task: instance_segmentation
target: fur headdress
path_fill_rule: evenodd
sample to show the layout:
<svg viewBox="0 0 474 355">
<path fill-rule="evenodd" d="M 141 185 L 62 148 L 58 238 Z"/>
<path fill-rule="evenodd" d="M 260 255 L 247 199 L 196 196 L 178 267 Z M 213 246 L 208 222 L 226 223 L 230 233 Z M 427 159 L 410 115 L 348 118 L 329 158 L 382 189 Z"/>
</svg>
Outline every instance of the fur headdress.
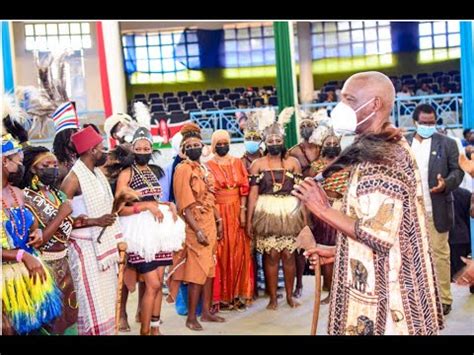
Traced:
<svg viewBox="0 0 474 355">
<path fill-rule="evenodd" d="M 251 112 L 249 115 L 245 124 L 244 132 L 244 136 L 245 138 L 256 137 L 260 139 L 262 139 L 262 134 L 260 130 L 259 129 L 258 121 L 257 120 L 257 116 L 255 112 Z"/>
</svg>

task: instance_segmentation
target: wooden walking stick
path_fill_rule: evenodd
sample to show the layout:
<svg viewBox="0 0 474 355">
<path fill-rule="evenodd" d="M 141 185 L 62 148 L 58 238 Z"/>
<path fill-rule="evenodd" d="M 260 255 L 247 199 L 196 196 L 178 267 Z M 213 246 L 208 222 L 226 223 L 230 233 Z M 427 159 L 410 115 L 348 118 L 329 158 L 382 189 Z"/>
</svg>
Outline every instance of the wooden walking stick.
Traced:
<svg viewBox="0 0 474 355">
<path fill-rule="evenodd" d="M 321 269 L 319 260 L 319 256 L 314 267 L 315 273 L 315 294 L 313 314 L 311 331 L 310 335 L 316 335 L 319 316 L 320 305 L 321 297 Z M 297 248 L 308 250 L 317 246 L 315 239 L 309 227 L 305 226 L 301 231 L 296 240 Z"/>
<path fill-rule="evenodd" d="M 119 324 L 120 318 L 120 313 L 122 294 L 123 281 L 124 277 L 124 273 L 126 261 L 126 256 L 127 244 L 124 242 L 120 242 L 117 246 L 119 253 L 119 267 L 118 280 L 117 295 L 117 299 L 115 317 L 115 335 L 118 335 Z"/>
<path fill-rule="evenodd" d="M 140 195 L 132 189 L 127 187 L 123 189 L 121 193 L 114 199 L 113 205 L 111 213 L 117 217 L 119 213 L 126 205 L 136 201 L 140 201 Z M 97 243 L 101 243 L 101 239 L 107 227 L 103 227 L 97 239 Z"/>
<path fill-rule="evenodd" d="M 321 297 L 321 268 L 319 256 L 318 255 L 316 262 L 314 266 L 315 276 L 315 294 L 313 314 L 312 324 L 311 331 L 311 335 L 316 335 L 319 316 L 320 305 Z"/>
</svg>

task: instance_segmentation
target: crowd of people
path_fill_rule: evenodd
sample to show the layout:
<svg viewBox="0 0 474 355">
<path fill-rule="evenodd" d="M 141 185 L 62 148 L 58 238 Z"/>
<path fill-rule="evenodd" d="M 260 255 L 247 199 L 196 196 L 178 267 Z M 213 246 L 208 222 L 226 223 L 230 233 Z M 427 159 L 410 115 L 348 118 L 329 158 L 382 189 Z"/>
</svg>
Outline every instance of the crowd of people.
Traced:
<svg viewBox="0 0 474 355">
<path fill-rule="evenodd" d="M 11 109 L 3 118 L 2 147 L 2 210 L 3 334 L 58 334 L 107 335 L 130 331 L 126 307 L 129 293 L 139 289 L 137 316 L 141 335 L 160 335 L 161 313 L 165 285 L 168 292 L 165 301 L 176 304 L 186 290 L 186 328 L 202 331 L 204 322 L 225 323 L 225 312 L 248 310 L 263 288 L 270 312 L 279 309 L 279 289 L 284 287 L 286 303 L 293 308 L 300 306 L 305 271 L 321 264 L 324 290 L 329 293 L 323 304 L 329 303 L 329 335 L 439 334 L 452 307 L 451 282 L 473 285 L 473 263 L 468 259 L 470 239 L 469 220 L 472 213 L 470 191 L 459 187 L 467 175 L 474 175 L 474 168 L 456 141 L 436 131 L 437 114 L 430 105 L 419 105 L 413 115 L 417 132 L 406 134 L 391 125 L 389 118 L 396 94 L 390 79 L 379 72 L 368 72 L 352 75 L 341 90 L 341 100 L 327 119 L 306 116 L 299 120 L 300 143 L 286 150 L 286 127 L 295 109 L 286 107 L 279 116 L 250 114 L 243 125 L 245 153 L 240 157 L 230 155 L 231 138 L 226 130 L 213 131 L 210 148 L 204 144 L 199 126 L 188 122 L 172 140 L 176 155 L 166 168 L 154 164 L 153 138 L 149 130 L 124 113 L 107 118 L 104 131 L 114 147 L 106 149 L 96 126 L 81 128 L 72 102 L 58 106 L 54 121 L 56 132 L 52 150 L 19 139 L 18 130 L 4 122 L 16 121 Z M 308 226 L 318 245 L 308 250 L 298 250 L 299 235 Z M 126 270 L 117 268 L 120 257 L 117 245 L 126 242 Z M 341 133 L 356 134 L 354 142 L 342 151 Z M 472 141 L 466 131 L 466 146 Z"/>
</svg>

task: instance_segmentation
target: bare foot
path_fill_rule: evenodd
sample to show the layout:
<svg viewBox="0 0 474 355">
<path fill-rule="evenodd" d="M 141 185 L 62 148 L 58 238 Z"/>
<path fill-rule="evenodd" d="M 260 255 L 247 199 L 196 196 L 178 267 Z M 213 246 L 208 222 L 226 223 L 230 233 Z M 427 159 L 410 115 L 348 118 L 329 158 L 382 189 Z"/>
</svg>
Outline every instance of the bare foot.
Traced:
<svg viewBox="0 0 474 355">
<path fill-rule="evenodd" d="M 175 302 L 175 301 L 171 295 L 172 294 L 167 294 L 169 295 L 165 298 L 167 299 L 165 299 L 168 304 L 174 304 Z"/>
<path fill-rule="evenodd" d="M 330 298 L 330 294 L 328 294 L 328 296 L 322 300 L 321 299 L 321 304 L 325 304 L 323 305 L 329 304 Z"/>
<path fill-rule="evenodd" d="M 296 287 L 295 291 L 293 293 L 293 297 L 298 298 L 300 298 L 302 295 L 302 288 L 304 287 L 300 286 L 302 287 Z"/>
<path fill-rule="evenodd" d="M 119 332 L 130 332 L 131 330 L 126 316 L 122 317 L 120 317 L 119 324 L 119 329 L 118 327 Z"/>
<path fill-rule="evenodd" d="M 140 335 L 150 335 L 150 328 L 146 329 L 141 328 L 140 331 Z"/>
<path fill-rule="evenodd" d="M 277 310 L 278 306 L 278 304 L 277 300 L 273 300 L 271 299 L 269 303 L 266 308 L 266 309 L 271 310 Z"/>
<path fill-rule="evenodd" d="M 287 297 L 287 301 L 288 305 L 292 308 L 296 308 L 296 307 L 300 306 L 300 303 L 295 300 L 291 297 Z"/>
<path fill-rule="evenodd" d="M 220 317 L 214 314 L 210 314 L 210 313 L 207 315 L 202 315 L 201 317 L 201 321 L 204 322 L 224 322 L 226 321 L 225 318 Z"/>
<path fill-rule="evenodd" d="M 186 320 L 186 327 L 190 329 L 191 330 L 198 331 L 202 331 L 203 329 L 203 328 L 199 322 L 198 323 L 197 319 L 193 319 L 195 320 Z"/>
<path fill-rule="evenodd" d="M 161 335 L 163 334 L 160 332 L 160 328 L 158 327 L 151 327 L 151 334 L 149 334 L 154 336 Z"/>
</svg>

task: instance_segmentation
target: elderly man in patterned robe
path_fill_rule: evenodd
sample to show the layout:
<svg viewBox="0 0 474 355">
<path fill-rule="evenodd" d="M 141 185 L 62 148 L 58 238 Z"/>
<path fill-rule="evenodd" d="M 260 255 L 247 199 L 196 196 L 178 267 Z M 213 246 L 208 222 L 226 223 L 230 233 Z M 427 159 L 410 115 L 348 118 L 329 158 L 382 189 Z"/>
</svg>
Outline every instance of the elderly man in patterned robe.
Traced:
<svg viewBox="0 0 474 355">
<path fill-rule="evenodd" d="M 346 82 L 342 90 L 342 102 L 331 114 L 334 127 L 357 133 L 354 143 L 344 151 L 336 161 L 323 172 L 323 178 L 340 169 L 351 168 L 349 187 L 340 211 L 331 207 L 323 189 L 313 180 L 307 179 L 294 190 L 293 194 L 298 197 L 315 216 L 339 231 L 336 247 L 318 247 L 305 251 L 313 266 L 318 258 L 322 264 L 335 262 L 333 288 L 331 296 L 328 331 L 332 335 L 382 335 L 386 334 L 403 335 L 435 335 L 443 328 L 443 317 L 437 279 L 434 271 L 429 231 L 427 227 L 420 174 L 411 149 L 399 130 L 390 124 L 390 114 L 394 103 L 395 91 L 389 78 L 378 72 L 366 72 L 352 75 Z"/>
</svg>

